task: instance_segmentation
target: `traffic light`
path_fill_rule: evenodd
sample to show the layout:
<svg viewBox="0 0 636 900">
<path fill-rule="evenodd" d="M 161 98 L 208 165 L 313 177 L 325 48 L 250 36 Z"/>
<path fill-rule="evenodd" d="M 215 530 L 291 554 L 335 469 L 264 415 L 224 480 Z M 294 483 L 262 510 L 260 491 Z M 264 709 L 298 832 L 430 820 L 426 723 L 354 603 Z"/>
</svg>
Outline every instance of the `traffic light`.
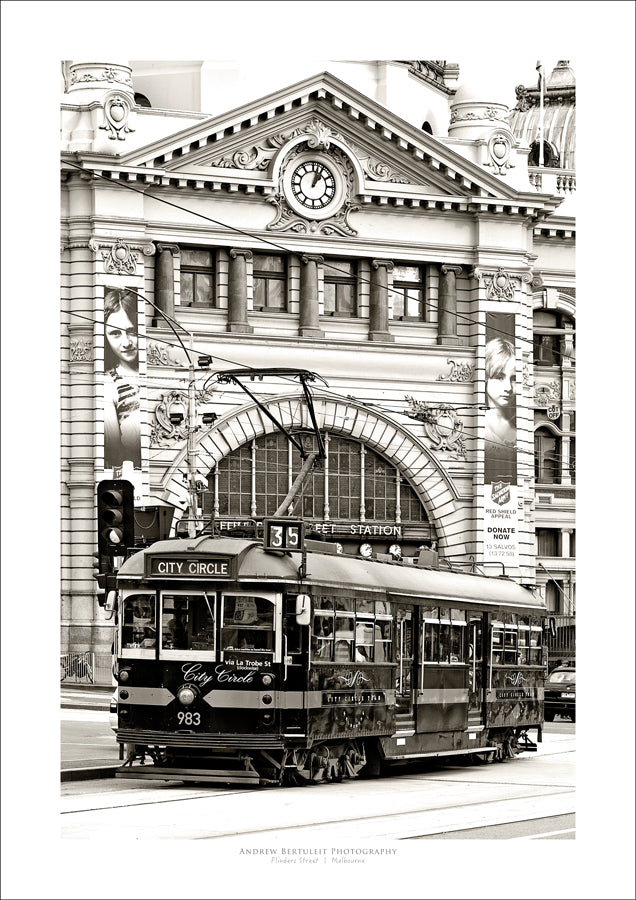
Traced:
<svg viewBox="0 0 636 900">
<path fill-rule="evenodd" d="M 133 485 L 127 480 L 104 480 L 99 483 L 97 488 L 98 514 L 97 528 L 98 534 L 98 550 L 100 555 L 111 556 L 124 556 L 127 548 L 133 546 L 135 541 L 134 528 L 134 492 Z"/>
</svg>

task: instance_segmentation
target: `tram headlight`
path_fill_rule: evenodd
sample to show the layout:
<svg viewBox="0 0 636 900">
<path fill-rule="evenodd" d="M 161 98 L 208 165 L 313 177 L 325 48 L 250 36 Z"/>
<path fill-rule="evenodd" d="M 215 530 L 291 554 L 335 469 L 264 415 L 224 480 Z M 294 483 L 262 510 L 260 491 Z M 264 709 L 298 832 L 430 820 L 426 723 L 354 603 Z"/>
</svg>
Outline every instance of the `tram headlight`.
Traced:
<svg viewBox="0 0 636 900">
<path fill-rule="evenodd" d="M 274 679 L 272 675 L 268 674 L 264 674 L 261 679 L 264 686 L 267 687 L 273 684 Z"/>
<path fill-rule="evenodd" d="M 129 678 L 129 674 L 130 674 L 128 669 L 121 669 L 118 676 L 120 682 L 126 682 Z"/>
<path fill-rule="evenodd" d="M 185 706 L 189 706 L 193 704 L 197 696 L 197 692 L 195 688 L 191 686 L 182 686 L 177 693 L 177 697 L 181 704 Z"/>
</svg>

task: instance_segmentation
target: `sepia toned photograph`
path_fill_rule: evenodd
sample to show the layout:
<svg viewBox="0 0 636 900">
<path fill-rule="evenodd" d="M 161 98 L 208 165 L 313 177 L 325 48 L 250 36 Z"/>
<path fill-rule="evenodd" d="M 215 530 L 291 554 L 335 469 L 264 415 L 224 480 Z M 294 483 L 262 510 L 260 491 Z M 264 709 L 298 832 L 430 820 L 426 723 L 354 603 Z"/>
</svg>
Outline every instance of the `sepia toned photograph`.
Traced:
<svg viewBox="0 0 636 900">
<path fill-rule="evenodd" d="M 404 59 L 414 41 L 351 49 L 338 43 L 291 55 L 265 35 L 273 14 L 309 17 L 308 4 L 157 4 L 157 11 L 168 33 L 180 18 L 211 39 L 188 50 L 134 35 L 96 45 L 81 33 L 54 48 L 51 145 L 56 185 L 51 219 L 61 247 L 48 296 L 59 338 L 50 368 L 58 371 L 58 457 L 50 477 L 58 521 L 47 589 L 51 734 L 50 824 L 69 878 L 10 886 L 6 897 L 224 897 L 484 897 L 631 897 L 629 872 L 619 869 L 604 888 L 596 874 L 584 885 L 558 860 L 583 857 L 599 784 L 582 767 L 581 741 L 591 725 L 603 743 L 609 734 L 590 714 L 588 635 L 600 602 L 576 562 L 584 553 L 577 443 L 577 373 L 585 385 L 589 346 L 577 339 L 577 320 L 589 310 L 589 273 L 581 272 L 576 229 L 583 207 L 577 186 L 577 79 L 588 70 L 582 39 L 545 42 L 531 30 L 501 55 L 463 40 L 422 41 L 448 60 Z M 422 35 L 433 18 L 480 17 L 470 3 L 393 3 Z M 114 3 L 109 26 L 142 22 L 155 5 Z M 328 14 L 356 23 L 362 4 L 316 3 L 318 35 Z M 257 53 L 222 37 L 248 22 L 262 36 Z M 634 22 L 627 4 L 609 3 L 617 22 Z M 524 19 L 518 9 L 503 36 L 516 34 Z M 483 875 L 500 856 L 502 882 Z M 590 865 L 605 854 L 600 827 Z M 559 22 L 569 5 L 551 4 Z"/>
</svg>

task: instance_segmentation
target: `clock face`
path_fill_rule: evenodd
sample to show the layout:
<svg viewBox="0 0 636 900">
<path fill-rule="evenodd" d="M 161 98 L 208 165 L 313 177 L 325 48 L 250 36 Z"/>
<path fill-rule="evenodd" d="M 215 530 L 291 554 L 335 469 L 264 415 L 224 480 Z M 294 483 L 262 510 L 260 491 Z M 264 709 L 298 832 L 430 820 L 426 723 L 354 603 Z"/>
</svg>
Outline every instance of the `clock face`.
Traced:
<svg viewBox="0 0 636 900">
<path fill-rule="evenodd" d="M 368 558 L 372 555 L 373 551 L 372 546 L 368 543 L 363 543 L 359 548 L 359 552 L 363 557 Z"/>
<path fill-rule="evenodd" d="M 393 544 L 388 548 L 388 553 L 396 559 L 400 559 L 402 557 L 402 553 L 401 548 L 399 544 Z"/>
<path fill-rule="evenodd" d="M 294 169 L 291 178 L 291 190 L 296 200 L 309 210 L 323 209 L 331 203 L 336 193 L 336 183 L 333 173 L 324 163 L 317 161 L 305 161 Z"/>
<path fill-rule="evenodd" d="M 282 185 L 287 202 L 294 211 L 308 219 L 325 219 L 337 212 L 344 202 L 346 195 L 345 181 L 339 167 L 328 158 L 321 159 L 320 155 L 309 152 L 303 152 L 290 162 L 283 174 Z"/>
</svg>

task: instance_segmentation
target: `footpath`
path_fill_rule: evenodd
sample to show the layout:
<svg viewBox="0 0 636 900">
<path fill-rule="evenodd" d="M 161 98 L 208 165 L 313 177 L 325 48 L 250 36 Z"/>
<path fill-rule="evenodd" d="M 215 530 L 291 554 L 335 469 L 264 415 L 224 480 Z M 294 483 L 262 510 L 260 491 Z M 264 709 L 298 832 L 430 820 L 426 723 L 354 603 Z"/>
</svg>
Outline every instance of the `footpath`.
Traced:
<svg viewBox="0 0 636 900">
<path fill-rule="evenodd" d="M 62 741 L 61 748 L 61 782 L 85 780 L 110 777 L 114 777 L 116 769 L 121 766 L 120 751 L 113 734 L 111 743 L 102 739 L 95 740 L 94 744 L 86 743 L 79 752 L 73 743 Z M 93 710 L 108 713 L 114 688 L 110 685 L 95 685 L 70 682 L 61 683 L 61 700 L 60 705 L 62 709 Z M 64 732 L 65 719 L 62 715 L 62 731 Z"/>
</svg>

